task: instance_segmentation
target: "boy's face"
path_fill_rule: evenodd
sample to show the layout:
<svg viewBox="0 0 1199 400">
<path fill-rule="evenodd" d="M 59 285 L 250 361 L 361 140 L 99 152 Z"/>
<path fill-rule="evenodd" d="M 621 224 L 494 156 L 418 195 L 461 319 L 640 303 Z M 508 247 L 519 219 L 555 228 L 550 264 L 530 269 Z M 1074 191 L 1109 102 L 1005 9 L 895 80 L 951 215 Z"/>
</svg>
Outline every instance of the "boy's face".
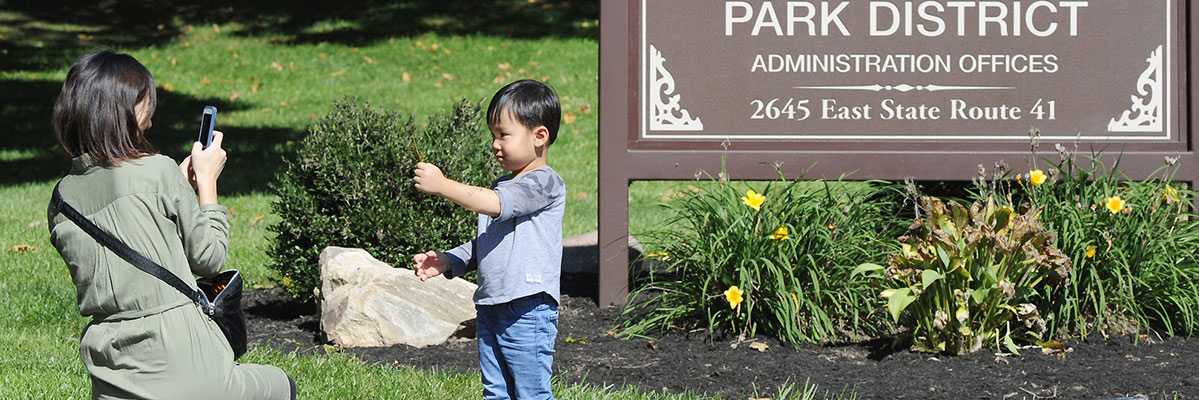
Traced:
<svg viewBox="0 0 1199 400">
<path fill-rule="evenodd" d="M 544 148 L 540 150 L 537 148 L 544 146 L 548 138 L 548 133 L 545 127 L 541 126 L 531 128 L 523 125 L 508 111 L 504 110 L 500 114 L 497 122 L 489 127 L 493 135 L 492 152 L 505 170 L 521 173 L 542 156 Z"/>
</svg>

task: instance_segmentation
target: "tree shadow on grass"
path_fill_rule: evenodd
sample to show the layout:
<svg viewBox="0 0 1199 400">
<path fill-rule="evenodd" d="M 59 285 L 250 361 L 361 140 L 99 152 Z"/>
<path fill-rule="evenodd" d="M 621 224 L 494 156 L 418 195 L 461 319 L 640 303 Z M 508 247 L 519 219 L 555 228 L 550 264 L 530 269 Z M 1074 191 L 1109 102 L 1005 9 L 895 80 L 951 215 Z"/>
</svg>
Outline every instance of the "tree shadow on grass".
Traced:
<svg viewBox="0 0 1199 400">
<path fill-rule="evenodd" d="M 283 44 L 314 43 L 324 42 L 361 45 L 392 37 L 404 37 L 432 33 L 447 35 L 490 35 L 517 38 L 559 37 L 598 39 L 599 2 L 594 0 L 419 0 L 397 1 L 361 0 L 282 0 L 201 2 L 133 0 L 72 0 L 52 1 L 30 0 L 0 0 L 0 24 L 8 36 L 0 39 L 0 71 L 58 69 L 69 65 L 81 54 L 100 45 L 122 48 L 160 45 L 181 35 L 188 25 L 237 23 L 238 35 L 248 36 L 267 35 L 283 36 Z"/>
<path fill-rule="evenodd" d="M 69 170 L 70 158 L 57 144 L 50 121 L 54 103 L 61 89 L 61 82 L 0 80 L 0 148 L 5 154 L 0 159 L 0 186 L 5 186 L 50 181 L 63 177 Z M 229 156 L 220 184 L 220 193 L 233 195 L 269 192 L 268 182 L 273 182 L 275 171 L 281 170 L 284 158 L 294 153 L 292 144 L 303 138 L 303 132 L 280 128 L 220 127 L 218 114 L 218 128 L 227 134 L 224 146 Z M 148 140 L 163 154 L 180 161 L 189 154 L 191 145 L 197 138 L 201 111 L 205 105 L 213 105 L 224 111 L 236 111 L 246 107 L 216 98 L 200 98 L 168 92 L 159 87 L 158 106 L 153 120 L 154 126 L 146 132 Z"/>
</svg>

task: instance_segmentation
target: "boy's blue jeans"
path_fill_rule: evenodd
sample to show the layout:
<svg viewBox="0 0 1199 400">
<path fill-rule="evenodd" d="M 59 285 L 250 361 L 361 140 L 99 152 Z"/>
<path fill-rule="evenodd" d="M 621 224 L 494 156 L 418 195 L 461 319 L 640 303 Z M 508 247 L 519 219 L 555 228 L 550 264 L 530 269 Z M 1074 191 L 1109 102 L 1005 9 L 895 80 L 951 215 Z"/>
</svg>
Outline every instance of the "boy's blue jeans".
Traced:
<svg viewBox="0 0 1199 400">
<path fill-rule="evenodd" d="M 555 341 L 558 329 L 558 313 L 556 301 L 549 295 L 543 292 L 496 305 L 477 305 L 477 337 L 480 365 L 484 390 L 484 399 L 490 400 L 509 399 L 516 400 L 537 399 L 553 399 L 550 383 Z"/>
</svg>

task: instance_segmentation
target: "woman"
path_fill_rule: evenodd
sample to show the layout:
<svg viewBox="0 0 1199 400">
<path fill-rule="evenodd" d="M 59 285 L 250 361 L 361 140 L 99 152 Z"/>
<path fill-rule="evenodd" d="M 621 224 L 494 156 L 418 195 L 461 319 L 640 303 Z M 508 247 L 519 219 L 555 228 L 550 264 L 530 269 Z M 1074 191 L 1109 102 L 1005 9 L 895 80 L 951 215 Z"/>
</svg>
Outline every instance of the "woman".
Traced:
<svg viewBox="0 0 1199 400">
<path fill-rule="evenodd" d="M 221 133 L 216 131 L 209 147 L 194 143 L 191 154 L 181 164 L 156 153 L 145 137 L 157 104 L 154 79 L 145 67 L 129 55 L 100 50 L 83 56 L 71 67 L 54 108 L 53 123 L 58 142 L 73 159 L 70 173 L 58 185 L 65 202 L 139 253 L 193 285 L 192 274 L 211 277 L 221 270 L 227 255 L 228 234 L 227 209 L 217 203 L 217 181 L 226 160 Z M 295 399 L 295 384 L 281 369 L 269 365 L 234 364 L 232 350 L 218 327 L 194 303 L 166 283 L 124 261 L 51 207 L 49 214 L 51 240 L 69 268 L 76 288 L 80 314 L 94 317 L 81 334 L 80 356 L 91 377 L 93 399 L 155 398 L 176 399 Z"/>
</svg>

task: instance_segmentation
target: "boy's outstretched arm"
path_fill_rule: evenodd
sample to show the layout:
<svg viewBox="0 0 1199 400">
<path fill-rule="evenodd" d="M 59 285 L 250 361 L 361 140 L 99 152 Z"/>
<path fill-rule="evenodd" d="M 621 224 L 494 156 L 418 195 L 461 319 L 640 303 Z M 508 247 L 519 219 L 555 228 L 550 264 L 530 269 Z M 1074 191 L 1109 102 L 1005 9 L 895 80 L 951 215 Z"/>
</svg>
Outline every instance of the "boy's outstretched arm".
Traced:
<svg viewBox="0 0 1199 400">
<path fill-rule="evenodd" d="M 494 217 L 498 217 L 501 211 L 500 197 L 492 190 L 464 184 L 445 177 L 440 168 L 433 164 L 421 162 L 417 164 L 413 180 L 417 189 L 423 192 L 439 195 L 473 212 Z"/>
</svg>

